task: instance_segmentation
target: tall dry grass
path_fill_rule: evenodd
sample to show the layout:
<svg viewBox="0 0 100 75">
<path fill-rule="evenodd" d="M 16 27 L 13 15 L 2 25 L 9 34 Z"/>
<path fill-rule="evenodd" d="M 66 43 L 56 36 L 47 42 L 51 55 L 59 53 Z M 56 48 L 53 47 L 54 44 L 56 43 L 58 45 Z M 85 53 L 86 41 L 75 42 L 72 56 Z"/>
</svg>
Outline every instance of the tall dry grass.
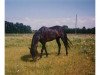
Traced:
<svg viewBox="0 0 100 75">
<path fill-rule="evenodd" d="M 61 40 L 61 54 L 58 56 L 57 57 L 58 47 L 55 40 L 46 44 L 47 50 L 49 54 L 48 58 L 47 56 L 47 59 L 45 55 L 43 55 L 42 59 L 39 60 L 35 62 L 30 61 L 32 60 L 30 53 L 29 52 L 28 46 L 29 48 L 31 44 L 31 41 L 33 34 L 7 34 L 9 35 L 5 35 L 5 75 L 94 75 L 95 73 L 95 35 L 89 34 L 91 35 L 86 35 L 78 34 L 76 35 L 72 34 L 68 34 L 68 38 L 70 39 L 73 44 L 73 45 L 68 51 L 69 53 L 67 57 L 65 54 L 65 49 Z M 38 48 L 39 53 L 41 49 L 41 45 L 39 42 L 38 47 Z"/>
</svg>

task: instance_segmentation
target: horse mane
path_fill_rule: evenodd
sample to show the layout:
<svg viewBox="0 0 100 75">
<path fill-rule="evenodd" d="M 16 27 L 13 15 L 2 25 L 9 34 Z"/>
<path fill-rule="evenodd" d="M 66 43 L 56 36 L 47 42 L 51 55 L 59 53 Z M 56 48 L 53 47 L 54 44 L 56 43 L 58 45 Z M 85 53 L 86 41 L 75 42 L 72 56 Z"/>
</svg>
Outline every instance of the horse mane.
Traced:
<svg viewBox="0 0 100 75">
<path fill-rule="evenodd" d="M 39 36 L 40 38 L 39 33 L 40 35 L 39 31 L 36 31 L 33 36 L 31 44 L 31 50 L 33 50 L 35 55 L 39 54 L 37 53 L 39 52 L 35 49 L 33 48 L 37 48 L 37 47 L 39 40 Z"/>
</svg>

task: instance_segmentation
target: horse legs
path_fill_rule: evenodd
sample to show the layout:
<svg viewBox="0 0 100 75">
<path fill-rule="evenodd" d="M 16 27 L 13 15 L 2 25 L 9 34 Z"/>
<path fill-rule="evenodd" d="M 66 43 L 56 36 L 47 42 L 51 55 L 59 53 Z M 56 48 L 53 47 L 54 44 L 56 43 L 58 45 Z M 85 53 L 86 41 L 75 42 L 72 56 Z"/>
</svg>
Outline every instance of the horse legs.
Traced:
<svg viewBox="0 0 100 75">
<path fill-rule="evenodd" d="M 40 58 L 42 58 L 43 51 L 44 47 L 42 46 Z"/>
<path fill-rule="evenodd" d="M 59 38 L 57 38 L 56 41 L 58 45 L 58 49 L 59 47 L 58 52 L 58 56 L 60 53 L 61 46 Z"/>
<path fill-rule="evenodd" d="M 62 40 L 64 44 L 66 52 L 66 55 L 68 55 L 67 46 L 68 48 L 68 43 L 66 37 L 61 37 Z"/>
<path fill-rule="evenodd" d="M 46 54 L 46 58 L 48 56 L 47 49 L 46 51 L 45 43 L 42 43 L 42 46 L 40 58 L 42 58 L 43 50 L 45 50 Z"/>
</svg>

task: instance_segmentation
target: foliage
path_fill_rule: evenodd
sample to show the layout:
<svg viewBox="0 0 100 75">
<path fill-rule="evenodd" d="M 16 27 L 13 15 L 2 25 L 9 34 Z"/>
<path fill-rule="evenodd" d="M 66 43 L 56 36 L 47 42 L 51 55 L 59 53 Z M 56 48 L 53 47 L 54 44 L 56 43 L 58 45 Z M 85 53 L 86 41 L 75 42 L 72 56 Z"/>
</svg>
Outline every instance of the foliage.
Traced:
<svg viewBox="0 0 100 75">
<path fill-rule="evenodd" d="M 76 31 L 76 33 L 87 34 L 95 34 L 95 26 L 94 28 L 90 28 L 86 29 L 84 26 L 81 30 L 81 28 L 69 28 L 65 29 L 66 33 L 75 33 L 75 29 Z"/>
<path fill-rule="evenodd" d="M 36 30 L 31 30 L 31 27 L 27 25 L 28 26 L 24 25 L 22 24 L 24 23 L 18 23 L 18 22 L 14 24 L 13 22 L 9 22 L 5 21 L 5 33 L 30 33 L 38 31 Z M 65 29 L 66 33 L 73 33 L 71 34 L 75 33 L 75 29 L 77 33 L 88 34 L 95 34 L 95 26 L 94 28 L 90 28 L 86 29 L 85 27 L 81 28 L 68 28 L 68 26 L 64 25 L 64 27 L 67 27 Z"/>
<path fill-rule="evenodd" d="M 24 23 L 17 23 L 13 24 L 15 23 L 5 21 L 5 33 L 31 33 L 32 32 L 31 27 L 27 25 L 28 26 L 24 25 L 22 24 Z"/>
</svg>

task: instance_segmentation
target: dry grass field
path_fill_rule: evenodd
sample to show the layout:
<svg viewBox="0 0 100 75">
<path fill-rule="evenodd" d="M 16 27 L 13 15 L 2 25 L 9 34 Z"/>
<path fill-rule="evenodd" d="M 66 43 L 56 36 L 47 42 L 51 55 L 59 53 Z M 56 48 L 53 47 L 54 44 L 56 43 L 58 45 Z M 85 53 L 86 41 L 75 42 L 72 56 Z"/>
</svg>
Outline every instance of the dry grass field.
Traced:
<svg viewBox="0 0 100 75">
<path fill-rule="evenodd" d="M 58 47 L 55 40 L 47 43 L 46 46 L 49 54 L 47 58 L 44 54 L 43 57 L 41 59 L 35 62 L 31 61 L 32 59 L 30 54 L 29 51 L 28 47 L 30 47 L 31 43 L 31 41 L 33 34 L 6 34 L 5 37 L 5 75 L 95 75 L 95 35 L 91 34 L 76 34 L 78 35 L 72 34 L 68 34 L 68 38 L 70 39 L 73 44 L 70 49 L 68 49 L 69 54 L 66 57 L 65 50 L 65 49 L 61 40 L 62 47 L 61 45 L 61 54 L 58 56 L 57 57 Z M 41 45 L 39 42 L 38 47 L 38 48 L 39 53 L 41 49 Z"/>
</svg>

